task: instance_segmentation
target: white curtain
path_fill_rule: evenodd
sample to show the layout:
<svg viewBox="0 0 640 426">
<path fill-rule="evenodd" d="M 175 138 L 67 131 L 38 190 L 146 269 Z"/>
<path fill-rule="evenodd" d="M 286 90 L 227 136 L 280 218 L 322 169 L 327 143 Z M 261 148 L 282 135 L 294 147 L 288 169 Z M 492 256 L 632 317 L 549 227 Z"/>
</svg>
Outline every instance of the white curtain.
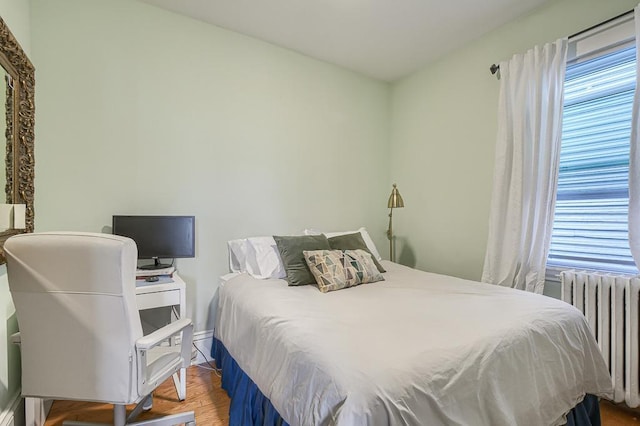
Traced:
<svg viewBox="0 0 640 426">
<path fill-rule="evenodd" d="M 632 255 L 637 266 L 640 268 L 640 145 L 640 110 L 640 85 L 637 83 L 640 72 L 639 60 L 636 60 L 636 87 L 634 95 L 633 111 L 632 116 L 632 128 L 630 144 L 629 188 L 629 214 L 628 218 L 629 230 L 629 242 Z M 636 50 L 636 57 L 640 58 L 639 52 L 640 32 L 640 5 L 634 11 Z"/>
<path fill-rule="evenodd" d="M 561 141 L 564 78 L 566 69 L 568 39 L 563 39 L 532 49 L 525 54 L 515 54 L 511 60 L 500 63 L 500 91 L 498 115 L 498 126 L 492 200 L 489 225 L 489 232 L 482 281 L 539 293 L 544 289 L 545 265 L 552 231 Z"/>
</svg>

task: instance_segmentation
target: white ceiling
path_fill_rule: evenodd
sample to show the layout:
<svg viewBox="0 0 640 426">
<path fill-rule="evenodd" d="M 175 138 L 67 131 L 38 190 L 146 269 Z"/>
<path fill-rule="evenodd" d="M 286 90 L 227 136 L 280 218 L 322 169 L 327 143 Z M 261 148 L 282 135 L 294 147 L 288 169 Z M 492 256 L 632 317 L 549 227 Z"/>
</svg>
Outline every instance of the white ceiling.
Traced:
<svg viewBox="0 0 640 426">
<path fill-rule="evenodd" d="M 548 1 L 545 0 L 294 0 L 140 0 L 146 3 L 247 35 L 383 80 L 392 81 L 412 73 L 444 53 L 460 46 Z M 488 65 L 497 58 L 487 58 Z"/>
</svg>

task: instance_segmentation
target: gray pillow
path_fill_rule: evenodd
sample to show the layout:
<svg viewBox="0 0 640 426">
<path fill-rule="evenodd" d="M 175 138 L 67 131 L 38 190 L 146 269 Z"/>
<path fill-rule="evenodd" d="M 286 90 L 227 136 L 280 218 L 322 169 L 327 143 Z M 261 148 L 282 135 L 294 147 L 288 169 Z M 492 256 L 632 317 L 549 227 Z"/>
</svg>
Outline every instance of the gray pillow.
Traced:
<svg viewBox="0 0 640 426">
<path fill-rule="evenodd" d="M 372 259 L 379 272 L 383 273 L 386 272 L 385 270 L 368 248 L 360 232 L 354 233 L 335 236 L 328 239 L 331 249 L 336 250 L 363 250 L 371 254 Z"/>
<path fill-rule="evenodd" d="M 325 235 L 300 236 L 273 236 L 275 241 L 283 263 L 288 284 L 292 286 L 312 284 L 317 283 L 307 264 L 304 256 L 303 251 L 326 250 L 330 250 L 331 248 Z"/>
</svg>

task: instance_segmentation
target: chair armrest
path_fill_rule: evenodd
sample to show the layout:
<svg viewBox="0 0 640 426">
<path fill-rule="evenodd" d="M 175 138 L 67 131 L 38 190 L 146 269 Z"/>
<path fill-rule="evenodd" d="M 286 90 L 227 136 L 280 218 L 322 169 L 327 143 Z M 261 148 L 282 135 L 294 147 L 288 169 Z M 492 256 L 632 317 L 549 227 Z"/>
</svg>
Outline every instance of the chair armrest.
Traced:
<svg viewBox="0 0 640 426">
<path fill-rule="evenodd" d="M 153 391 L 153 389 L 168 377 L 179 369 L 188 367 L 191 360 L 191 348 L 193 337 L 193 324 L 191 319 L 183 318 L 166 325 L 150 334 L 142 337 L 136 341 L 136 356 L 138 368 L 138 391 L 145 395 Z M 148 351 L 162 342 L 177 334 L 181 334 L 180 352 L 179 359 L 175 358 L 171 363 L 163 366 L 160 359 L 148 364 Z"/>
<path fill-rule="evenodd" d="M 193 327 L 192 319 L 182 318 L 168 324 L 148 335 L 142 337 L 136 341 L 136 348 L 139 350 L 149 350 L 163 341 L 181 332 L 186 328 L 190 326 Z"/>
</svg>

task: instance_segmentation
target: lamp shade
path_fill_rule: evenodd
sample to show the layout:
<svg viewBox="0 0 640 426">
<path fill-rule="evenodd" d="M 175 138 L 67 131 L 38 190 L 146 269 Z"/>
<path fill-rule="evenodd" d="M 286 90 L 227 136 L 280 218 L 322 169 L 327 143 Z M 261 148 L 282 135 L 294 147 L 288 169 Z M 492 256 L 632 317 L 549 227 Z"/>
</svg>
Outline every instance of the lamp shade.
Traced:
<svg viewBox="0 0 640 426">
<path fill-rule="evenodd" d="M 388 201 L 388 208 L 400 208 L 404 207 L 404 202 L 397 188 L 397 186 L 394 182 L 392 191 Z"/>
</svg>

